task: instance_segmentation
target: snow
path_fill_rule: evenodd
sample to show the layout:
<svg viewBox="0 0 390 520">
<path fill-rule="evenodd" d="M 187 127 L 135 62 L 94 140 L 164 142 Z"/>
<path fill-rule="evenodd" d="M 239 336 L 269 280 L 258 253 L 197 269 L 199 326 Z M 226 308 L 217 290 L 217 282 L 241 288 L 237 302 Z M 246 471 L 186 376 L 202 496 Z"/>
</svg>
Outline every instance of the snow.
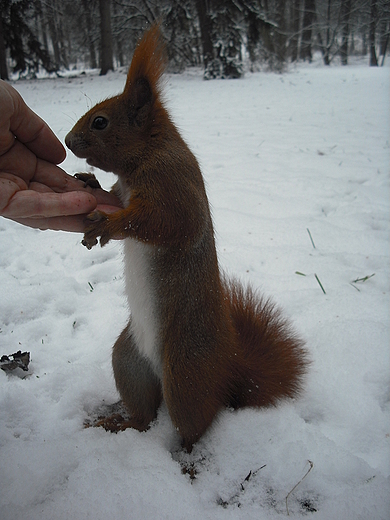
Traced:
<svg viewBox="0 0 390 520">
<path fill-rule="evenodd" d="M 303 396 L 273 409 L 224 411 L 189 455 L 181 451 L 178 438 L 164 405 L 148 432 L 129 430 L 114 435 L 101 429 L 83 428 L 84 421 L 102 404 L 118 400 L 111 369 L 111 347 L 129 318 L 124 296 L 122 246 L 118 240 L 90 251 L 80 245 L 80 234 L 33 230 L 4 219 L 0 219 L 1 355 L 27 349 L 32 357 L 29 375 L 0 373 L 0 517 L 4 520 L 116 519 L 286 519 L 286 496 L 299 483 L 288 497 L 289 518 L 344 519 L 388 519 L 390 510 L 389 323 L 389 67 L 373 68 L 360 64 L 328 67 L 301 65 L 284 74 L 260 73 L 248 74 L 241 80 L 204 82 L 198 70 L 166 78 L 166 96 L 173 118 L 202 165 L 214 218 L 220 264 L 229 273 L 238 275 L 271 296 L 285 311 L 307 343 L 313 361 Z M 94 103 L 121 91 L 126 77 L 122 71 L 103 77 L 90 73 L 73 78 L 21 81 L 14 83 L 29 105 L 51 125 L 61 141 L 77 119 Z M 85 163 L 69 154 L 63 166 L 68 172 L 86 171 Z M 111 174 L 95 171 L 103 186 L 109 189 L 115 178 Z M 191 481 L 190 468 L 197 474 Z M 372 275 L 365 281 L 352 281 Z"/>
</svg>

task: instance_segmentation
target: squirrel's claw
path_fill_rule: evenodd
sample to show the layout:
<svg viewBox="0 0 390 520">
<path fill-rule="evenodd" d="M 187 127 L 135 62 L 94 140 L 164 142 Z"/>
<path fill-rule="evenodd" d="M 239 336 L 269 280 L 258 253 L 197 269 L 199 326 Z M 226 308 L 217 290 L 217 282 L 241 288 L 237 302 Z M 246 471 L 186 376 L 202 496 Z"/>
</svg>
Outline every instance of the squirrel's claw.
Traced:
<svg viewBox="0 0 390 520">
<path fill-rule="evenodd" d="M 82 172 L 83 173 L 78 173 L 74 174 L 74 177 L 84 182 L 84 187 L 88 186 L 94 189 L 100 188 L 101 190 L 101 186 L 98 180 L 95 176 L 95 174 Z"/>
<path fill-rule="evenodd" d="M 90 249 L 98 243 L 97 237 L 101 237 L 100 242 L 101 246 L 105 245 L 109 240 L 110 237 L 108 236 L 106 228 L 106 224 L 108 220 L 108 216 L 104 213 L 98 210 L 91 212 L 87 217 L 87 221 L 91 223 L 86 227 L 86 228 L 82 242 L 83 245 L 89 249 Z"/>
<path fill-rule="evenodd" d="M 98 242 L 98 240 L 96 238 L 91 240 L 89 239 L 84 235 L 84 237 L 82 241 L 81 240 L 82 245 L 84 245 L 89 250 L 91 250 L 93 246 L 97 244 Z"/>
</svg>

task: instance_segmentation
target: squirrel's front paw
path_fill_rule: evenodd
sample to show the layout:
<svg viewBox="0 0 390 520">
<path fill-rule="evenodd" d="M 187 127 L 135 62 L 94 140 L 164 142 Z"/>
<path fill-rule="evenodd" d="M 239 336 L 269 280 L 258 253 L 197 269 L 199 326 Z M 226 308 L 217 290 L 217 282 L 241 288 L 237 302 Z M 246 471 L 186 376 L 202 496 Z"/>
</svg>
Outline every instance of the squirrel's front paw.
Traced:
<svg viewBox="0 0 390 520">
<path fill-rule="evenodd" d="M 86 228 L 82 242 L 83 245 L 89 249 L 98 243 L 98 237 L 100 237 L 100 243 L 102 247 L 108 242 L 110 238 L 107 227 L 108 219 L 108 215 L 98 210 L 91 212 L 87 217 L 89 223 Z"/>
<path fill-rule="evenodd" d="M 74 174 L 74 177 L 84 182 L 84 187 L 88 186 L 95 189 L 97 188 L 101 188 L 101 186 L 98 180 L 95 175 L 91 173 L 81 172 L 79 173 Z"/>
</svg>

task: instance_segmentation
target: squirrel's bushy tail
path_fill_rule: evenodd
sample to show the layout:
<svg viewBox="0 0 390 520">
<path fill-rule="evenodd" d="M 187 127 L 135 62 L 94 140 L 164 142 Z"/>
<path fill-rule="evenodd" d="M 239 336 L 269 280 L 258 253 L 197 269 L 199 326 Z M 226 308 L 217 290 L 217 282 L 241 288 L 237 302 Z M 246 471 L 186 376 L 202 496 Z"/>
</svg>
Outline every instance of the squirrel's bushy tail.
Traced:
<svg viewBox="0 0 390 520">
<path fill-rule="evenodd" d="M 235 365 L 235 372 L 239 376 L 235 383 L 232 398 L 229 404 L 235 408 L 246 406 L 265 407 L 275 405 L 283 398 L 291 398 L 299 394 L 309 362 L 303 341 L 296 335 L 289 323 L 282 315 L 278 308 L 270 301 L 262 298 L 249 286 L 244 288 L 241 283 L 233 279 L 224 281 L 233 324 L 237 332 L 239 347 L 237 354 L 241 359 Z"/>
</svg>

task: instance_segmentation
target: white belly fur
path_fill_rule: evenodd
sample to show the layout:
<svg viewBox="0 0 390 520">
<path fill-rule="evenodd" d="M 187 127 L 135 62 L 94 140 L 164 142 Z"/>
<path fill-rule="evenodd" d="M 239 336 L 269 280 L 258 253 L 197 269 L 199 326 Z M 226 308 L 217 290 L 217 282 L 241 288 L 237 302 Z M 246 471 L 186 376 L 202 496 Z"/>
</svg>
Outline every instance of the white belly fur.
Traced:
<svg viewBox="0 0 390 520">
<path fill-rule="evenodd" d="M 155 300 L 150 281 L 150 259 L 155 246 L 141 242 L 130 238 L 124 239 L 124 256 L 125 272 L 126 292 L 131 314 L 131 321 L 129 332 L 133 337 L 141 355 L 145 356 L 151 363 L 156 374 L 161 380 L 162 374 L 162 370 L 161 361 L 159 353 L 158 334 L 158 325 L 154 305 Z M 124 182 L 119 178 L 117 184 L 124 207 L 128 206 L 131 196 L 131 192 Z"/>
<path fill-rule="evenodd" d="M 124 252 L 125 270 L 126 292 L 131 314 L 131 323 L 129 332 L 133 337 L 138 347 L 140 354 L 144 356 L 150 361 L 157 376 L 161 379 L 162 373 L 161 360 L 159 355 L 158 334 L 158 325 L 154 305 L 155 299 L 150 282 L 150 258 L 152 253 L 151 249 L 156 247 L 133 239 L 128 238 L 124 240 Z"/>
</svg>

